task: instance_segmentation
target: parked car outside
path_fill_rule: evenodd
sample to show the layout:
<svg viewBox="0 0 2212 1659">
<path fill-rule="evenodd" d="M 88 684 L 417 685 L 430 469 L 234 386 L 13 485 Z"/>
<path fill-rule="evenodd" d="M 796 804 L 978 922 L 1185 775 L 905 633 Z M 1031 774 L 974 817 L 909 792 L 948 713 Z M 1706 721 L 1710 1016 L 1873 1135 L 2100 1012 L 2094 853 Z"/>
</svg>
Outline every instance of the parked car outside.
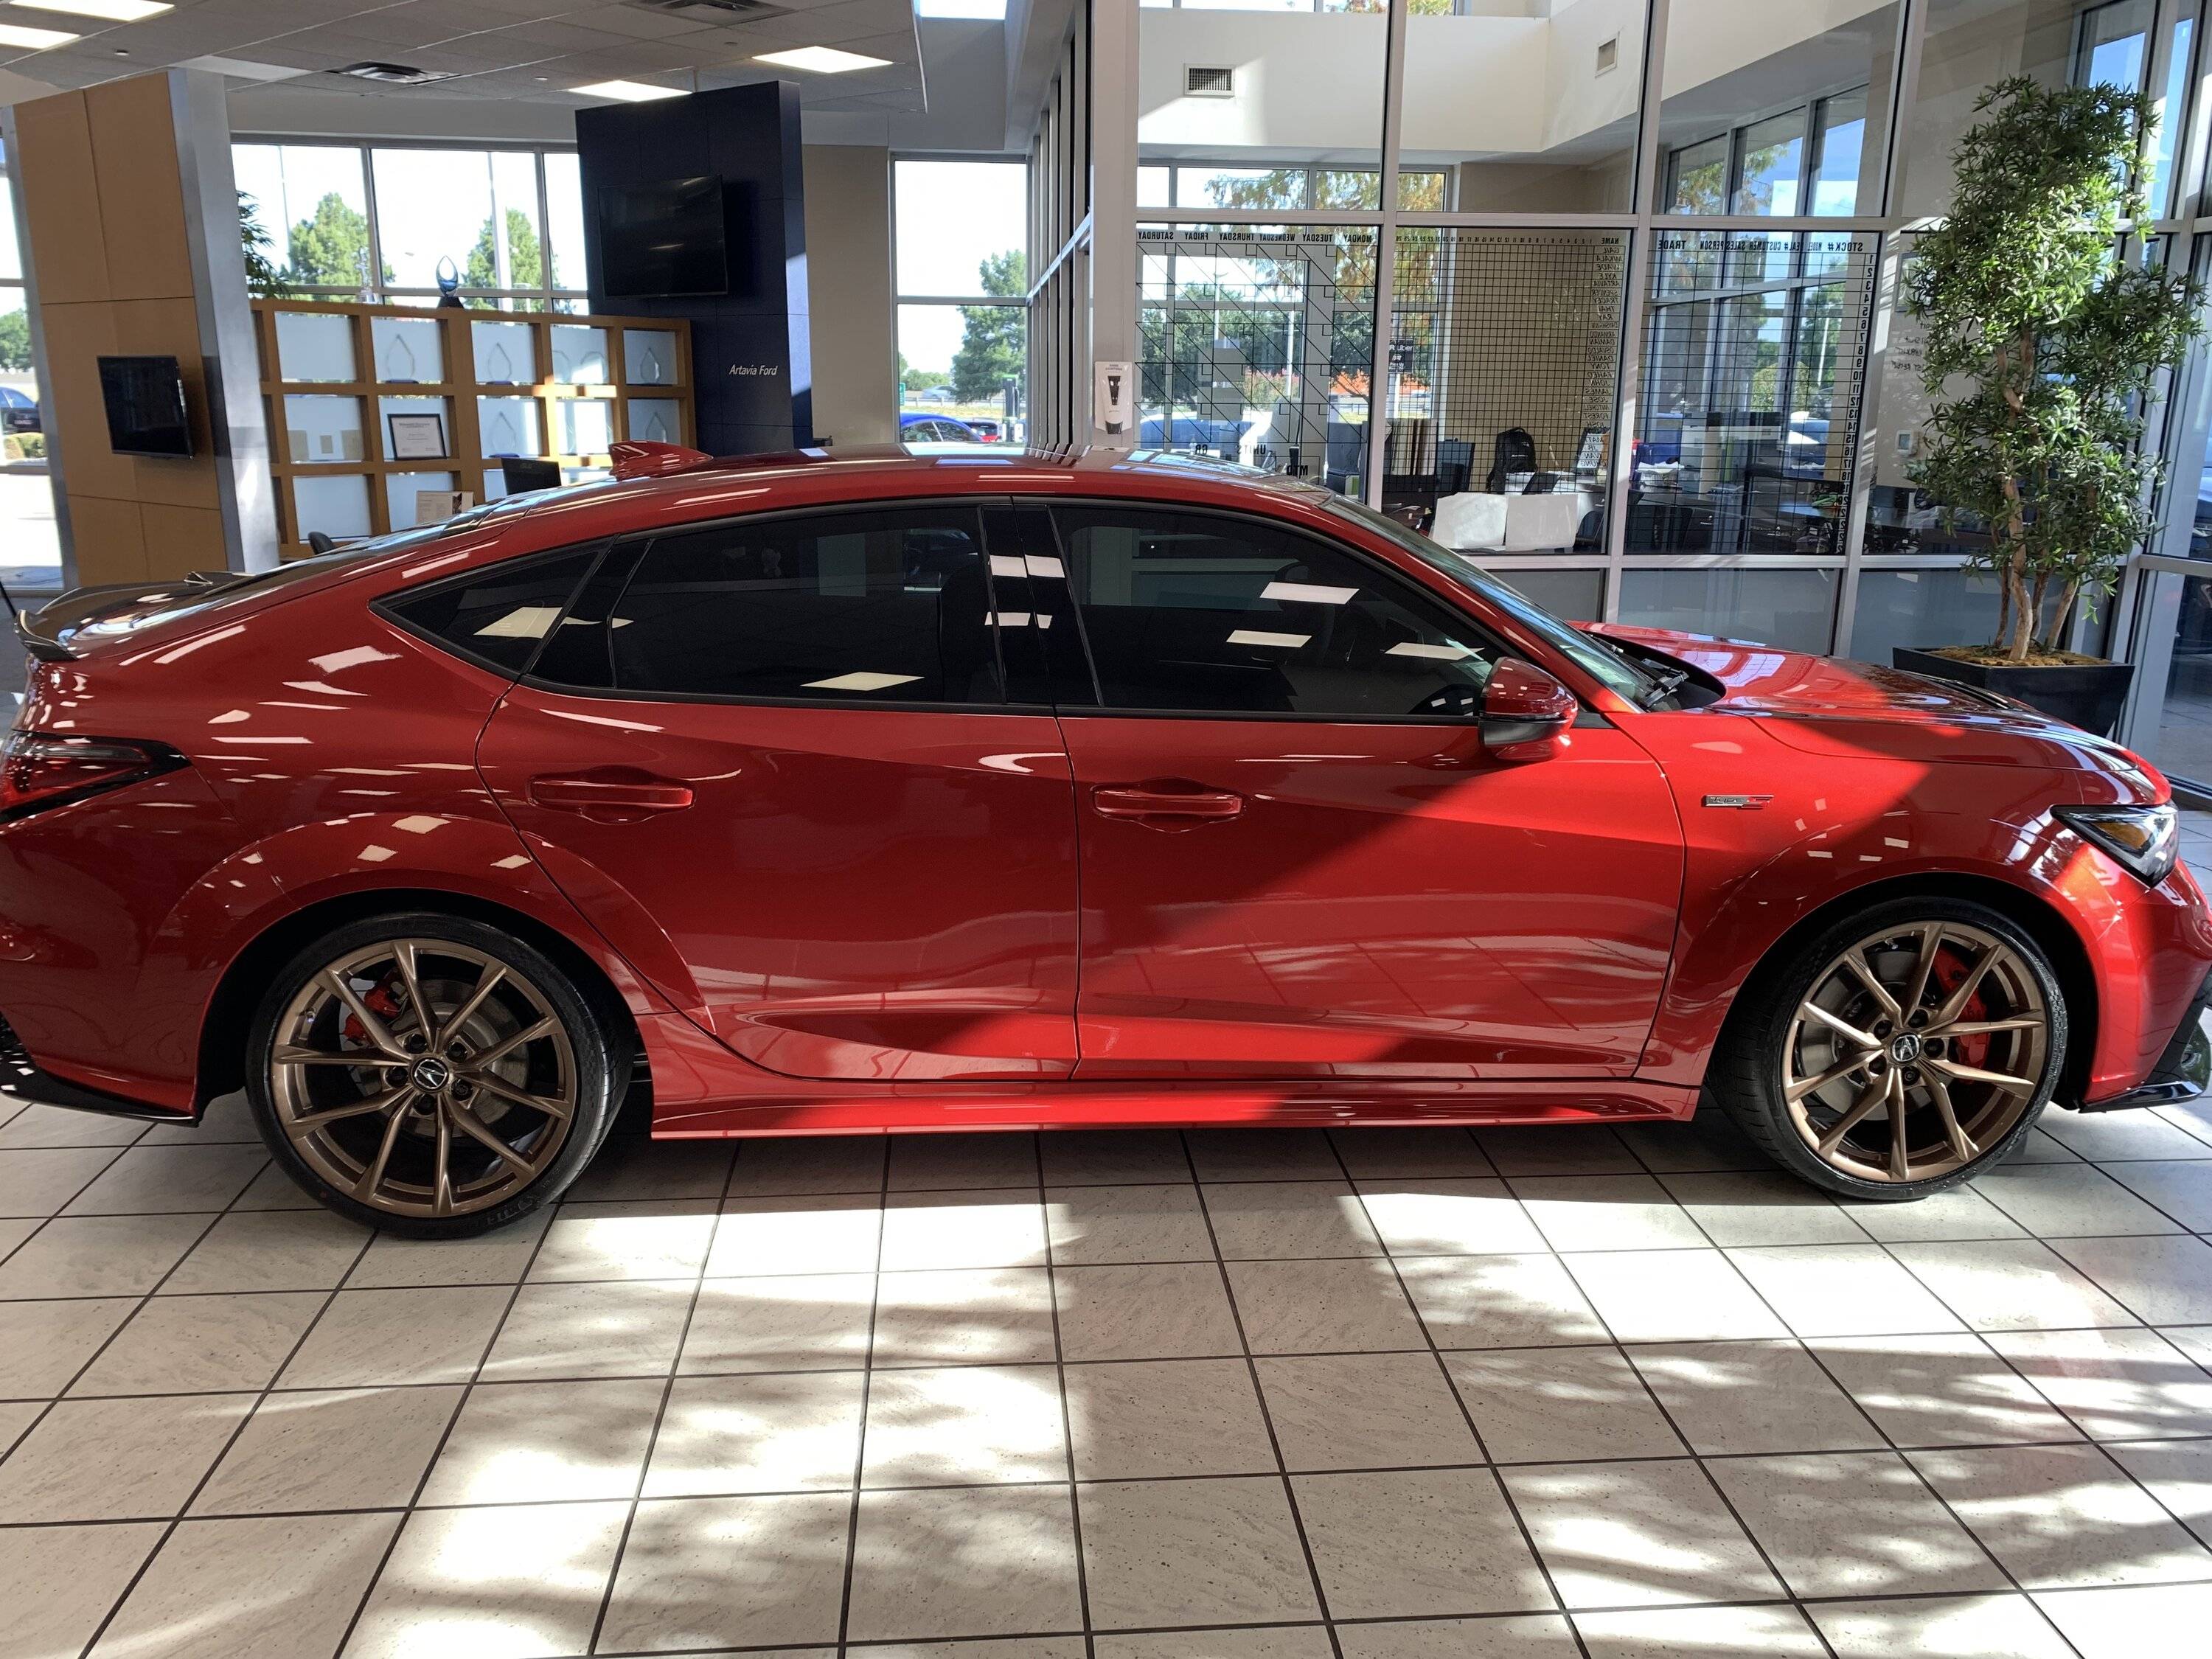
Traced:
<svg viewBox="0 0 2212 1659">
<path fill-rule="evenodd" d="M 900 421 L 901 442 L 914 443 L 960 442 L 971 443 L 982 441 L 981 435 L 967 422 L 948 416 L 908 411 L 901 413 Z"/>
<path fill-rule="evenodd" d="M 1939 1193 L 2008 1158 L 2047 1107 L 2110 1110 L 2201 1094 L 2212 920 L 2186 866 L 2166 781 L 2124 748 L 1972 689 L 1735 641 L 1557 620 L 1458 555 L 1316 486 L 1176 458 L 883 449 L 712 462 L 658 448 L 646 476 L 518 497 L 274 571 L 73 592 L 25 618 L 28 694 L 0 759 L 0 1006 L 19 1096 L 185 1123 L 240 1086 L 278 1165 L 332 1211 L 404 1234 L 459 1237 L 514 1220 L 573 1182 L 634 1091 L 662 1136 L 1054 1127 L 1610 1123 L 1686 1119 L 1705 1096 L 1778 1163 L 1832 1194 L 1887 1200 Z"/>
<path fill-rule="evenodd" d="M 14 434 L 39 432 L 42 430 L 40 408 L 35 398 L 20 388 L 0 385 L 0 431 Z"/>
</svg>

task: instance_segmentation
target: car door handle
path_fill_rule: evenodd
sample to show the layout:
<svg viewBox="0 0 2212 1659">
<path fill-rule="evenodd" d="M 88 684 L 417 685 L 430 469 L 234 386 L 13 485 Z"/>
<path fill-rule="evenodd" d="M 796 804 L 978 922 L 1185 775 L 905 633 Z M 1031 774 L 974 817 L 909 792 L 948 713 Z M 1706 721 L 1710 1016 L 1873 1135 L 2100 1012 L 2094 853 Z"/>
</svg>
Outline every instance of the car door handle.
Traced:
<svg viewBox="0 0 2212 1659">
<path fill-rule="evenodd" d="M 574 812 L 603 822 L 633 822 L 653 814 L 682 810 L 693 805 L 694 791 L 686 784 L 624 769 L 611 769 L 572 775 L 542 775 L 531 778 L 526 793 L 532 804 L 544 809 Z"/>
<path fill-rule="evenodd" d="M 1103 817 L 1128 819 L 1171 818 L 1219 822 L 1238 817 L 1243 810 L 1243 799 L 1231 792 L 1173 789 L 1150 785 L 1100 786 L 1092 791 L 1093 808 Z"/>
</svg>

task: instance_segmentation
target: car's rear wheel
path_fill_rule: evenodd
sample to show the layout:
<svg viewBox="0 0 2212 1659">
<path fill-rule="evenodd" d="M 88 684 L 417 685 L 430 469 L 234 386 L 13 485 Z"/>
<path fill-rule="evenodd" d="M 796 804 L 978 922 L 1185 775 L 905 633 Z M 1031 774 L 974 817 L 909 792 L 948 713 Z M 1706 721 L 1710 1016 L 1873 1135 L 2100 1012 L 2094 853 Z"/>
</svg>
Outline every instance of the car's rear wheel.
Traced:
<svg viewBox="0 0 2212 1659">
<path fill-rule="evenodd" d="M 1711 1092 L 1747 1134 L 1780 1164 L 1832 1192 L 1862 1199 L 1909 1200 L 1956 1186 L 2002 1158 L 2026 1136 L 2051 1096 L 2064 1060 L 2068 1029 L 2063 994 L 2045 953 L 2025 931 L 1996 910 L 1972 902 L 1906 898 L 1839 921 L 1753 979 L 1715 1062 Z"/>
<path fill-rule="evenodd" d="M 612 1115 L 617 1060 L 586 998 L 563 969 L 530 944 L 477 921 L 420 913 L 373 918 L 338 928 L 299 953 L 274 977 L 249 1036 L 248 1094 L 272 1155 L 301 1187 L 333 1211 L 392 1231 L 422 1237 L 465 1237 L 498 1227 L 556 1196 L 574 1179 L 598 1146 Z"/>
</svg>

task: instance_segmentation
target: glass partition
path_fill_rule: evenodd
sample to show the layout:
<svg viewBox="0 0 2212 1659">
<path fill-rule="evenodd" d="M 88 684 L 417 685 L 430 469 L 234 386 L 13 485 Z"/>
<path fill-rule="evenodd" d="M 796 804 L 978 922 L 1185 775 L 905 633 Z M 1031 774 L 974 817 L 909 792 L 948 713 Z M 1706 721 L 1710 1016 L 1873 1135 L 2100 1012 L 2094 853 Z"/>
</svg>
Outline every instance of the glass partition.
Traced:
<svg viewBox="0 0 2212 1659">
<path fill-rule="evenodd" d="M 1408 514 L 1448 545 L 1477 554 L 1603 551 L 1629 239 L 1624 232 L 1407 228 L 1399 232 L 1389 374 L 1390 401 L 1383 496 L 1385 510 Z"/>
<path fill-rule="evenodd" d="M 1358 495 L 1369 467 L 1368 432 L 1376 238 L 1371 228 L 1310 227 L 1287 232 L 1216 227 L 1139 231 L 1139 447 L 1194 453 L 1324 482 L 1329 489 Z"/>
<path fill-rule="evenodd" d="M 1626 548 L 1630 554 L 1842 554 L 1856 441 L 1875 238 L 1845 232 L 1729 232 L 1668 228 L 1656 239 L 1644 326 L 1641 399 L 1627 510 Z"/>
</svg>

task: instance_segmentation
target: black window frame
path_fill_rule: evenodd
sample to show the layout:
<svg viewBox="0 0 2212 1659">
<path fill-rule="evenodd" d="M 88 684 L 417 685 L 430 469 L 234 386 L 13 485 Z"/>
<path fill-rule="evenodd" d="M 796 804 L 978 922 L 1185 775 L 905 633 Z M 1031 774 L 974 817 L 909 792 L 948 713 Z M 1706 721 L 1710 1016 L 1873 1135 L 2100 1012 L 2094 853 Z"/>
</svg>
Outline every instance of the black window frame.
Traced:
<svg viewBox="0 0 2212 1659">
<path fill-rule="evenodd" d="M 630 703 L 678 703 L 873 712 L 965 714 L 1050 713 L 1052 704 L 1015 702 L 1010 694 L 1015 678 L 1007 661 L 1006 631 L 998 623 L 1002 604 L 992 565 L 994 524 L 1002 524 L 1009 538 L 1014 535 L 1012 519 L 994 519 L 994 510 L 1012 507 L 1015 499 L 1003 495 L 922 495 L 851 500 L 718 516 L 666 525 L 612 538 L 601 559 L 572 591 L 562 622 L 610 560 L 625 562 L 618 586 L 609 598 L 609 615 L 618 607 L 654 543 L 726 528 L 910 509 L 964 508 L 975 514 L 986 586 L 987 613 L 1000 696 L 990 702 L 924 701 L 877 696 L 836 698 L 780 697 L 726 693 L 660 691 L 611 685 L 592 686 L 543 678 L 536 672 L 541 647 L 516 683 L 553 694 Z M 1016 541 L 1003 551 L 1020 550 Z"/>
<path fill-rule="evenodd" d="M 1045 510 L 1033 515 L 1054 537 L 1049 555 L 1059 561 L 1063 575 L 1041 585 L 1032 568 L 1032 585 L 1056 588 L 1058 601 L 1070 616 L 1081 651 L 1082 668 L 1097 702 L 1055 701 L 1055 710 L 1064 717 L 1230 720 L 1335 726 L 1436 726 L 1466 729 L 1478 716 L 1464 714 L 1380 715 L 1194 708 L 1130 708 L 1107 702 L 1073 574 L 1078 562 L 1060 524 L 1060 509 L 1073 508 L 1219 519 L 1313 544 L 1340 555 L 1376 576 L 1377 584 L 1417 615 L 1425 608 L 1453 617 L 1496 648 L 1498 660 L 1508 657 L 1527 659 L 1527 653 L 1485 620 L 1425 586 L 1364 548 L 1286 520 L 1231 508 L 1143 497 L 1054 497 L 1025 501 Z M 1055 693 L 1082 683 L 1058 659 L 1053 665 Z M 1024 514 L 1022 527 L 1028 535 L 1032 516 Z"/>
</svg>

